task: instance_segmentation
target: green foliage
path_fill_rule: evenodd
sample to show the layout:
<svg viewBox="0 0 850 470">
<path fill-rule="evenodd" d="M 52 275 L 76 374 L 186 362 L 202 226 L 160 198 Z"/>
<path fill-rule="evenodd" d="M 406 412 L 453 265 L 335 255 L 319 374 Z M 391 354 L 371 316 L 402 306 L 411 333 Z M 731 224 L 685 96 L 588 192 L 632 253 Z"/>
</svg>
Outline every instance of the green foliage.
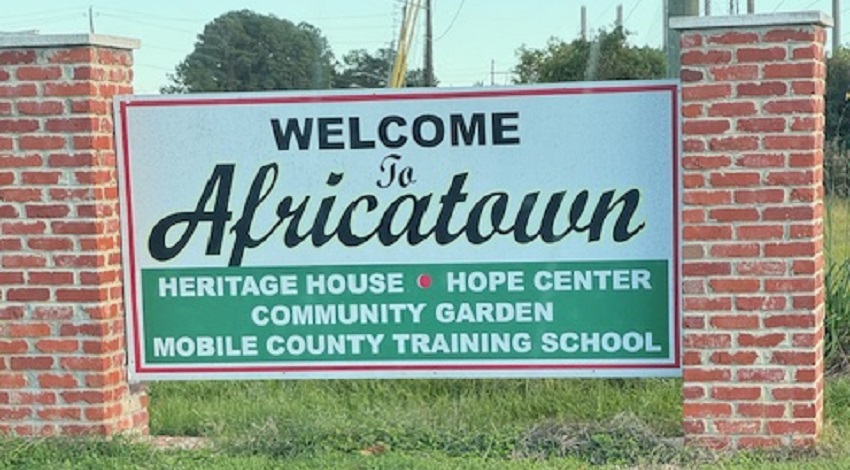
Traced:
<svg viewBox="0 0 850 470">
<path fill-rule="evenodd" d="M 784 449 L 770 452 L 744 452 L 731 456 L 684 448 L 668 437 L 681 430 L 681 380 L 496 380 L 244 382 L 152 383 L 153 434 L 180 434 L 179 429 L 199 429 L 212 439 L 213 447 L 195 450 L 163 450 L 127 439 L 51 439 L 31 440 L 0 438 L 0 469 L 260 469 L 385 469 L 528 470 L 602 468 L 850 469 L 850 378 L 830 378 L 825 391 L 827 425 L 823 447 L 815 450 Z"/>
<path fill-rule="evenodd" d="M 296 25 L 287 20 L 278 18 L 273 15 L 261 15 L 248 10 L 226 12 L 206 25 L 193 50 L 176 68 L 175 73 L 169 77 L 173 83 L 163 88 L 163 93 L 198 92 L 249 91 L 330 88 L 333 72 L 333 56 L 326 40 L 318 29 L 306 23 Z"/>
<path fill-rule="evenodd" d="M 842 197 L 832 196 L 827 199 L 826 212 L 825 245 L 826 256 L 825 277 L 825 300 L 827 313 L 825 319 L 825 344 L 824 351 L 827 369 L 836 372 L 850 370 L 850 256 L 850 201 Z"/>
<path fill-rule="evenodd" d="M 578 38 L 569 43 L 552 38 L 545 49 L 532 49 L 523 47 L 518 50 L 519 63 L 515 69 L 515 83 L 541 83 L 563 81 L 640 79 L 655 79 L 665 77 L 666 58 L 660 50 L 649 47 L 636 47 L 628 44 L 627 34 L 620 26 L 610 31 L 600 30 L 596 38 L 589 40 Z"/>
<path fill-rule="evenodd" d="M 827 71 L 825 105 L 826 126 L 825 130 L 826 140 L 834 145 L 841 146 L 850 134 L 850 117 L 845 110 L 845 94 L 850 86 L 850 49 L 842 47 L 833 52 L 831 57 L 827 58 Z"/>
<path fill-rule="evenodd" d="M 342 60 L 341 69 L 334 78 L 334 88 L 382 88 L 386 87 L 395 58 L 395 52 L 389 48 L 380 48 L 373 54 L 364 49 L 356 49 L 345 54 Z M 421 68 L 407 71 L 406 87 L 425 87 L 424 72 Z"/>
</svg>

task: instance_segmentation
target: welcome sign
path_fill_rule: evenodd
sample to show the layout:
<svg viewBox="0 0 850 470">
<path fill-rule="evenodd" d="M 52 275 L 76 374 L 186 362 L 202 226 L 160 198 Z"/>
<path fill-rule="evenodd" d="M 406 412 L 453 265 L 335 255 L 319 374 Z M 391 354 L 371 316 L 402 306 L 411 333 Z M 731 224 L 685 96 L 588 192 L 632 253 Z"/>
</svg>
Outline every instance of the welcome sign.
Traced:
<svg viewBox="0 0 850 470">
<path fill-rule="evenodd" d="M 661 81 L 469 89 L 124 97 L 117 100 L 126 302 L 131 374 L 136 380 L 238 378 L 673 376 L 680 374 L 678 85 Z"/>
</svg>

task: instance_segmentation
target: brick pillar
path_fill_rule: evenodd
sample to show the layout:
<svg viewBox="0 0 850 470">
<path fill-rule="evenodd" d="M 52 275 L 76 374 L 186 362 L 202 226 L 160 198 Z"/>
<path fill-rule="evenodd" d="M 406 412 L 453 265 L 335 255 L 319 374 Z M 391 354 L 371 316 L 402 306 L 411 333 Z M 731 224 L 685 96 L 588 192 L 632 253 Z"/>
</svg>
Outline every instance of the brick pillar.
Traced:
<svg viewBox="0 0 850 470">
<path fill-rule="evenodd" d="M 0 435 L 111 434 L 124 431 L 147 432 L 146 394 L 128 384 L 125 363 L 125 335 L 122 296 L 118 198 L 111 101 L 112 95 L 132 93 L 132 49 L 138 48 L 138 41 L 94 35 L 0 36 L 0 264 Z"/>
<path fill-rule="evenodd" d="M 824 326 L 823 253 L 823 146 L 825 70 L 823 42 L 831 20 L 820 12 L 723 17 L 677 18 L 670 25 L 681 32 L 681 77 L 683 84 L 683 194 L 684 404 L 684 428 L 687 442 L 719 448 L 734 448 L 812 445 L 817 438 L 823 421 L 823 330 Z"/>
</svg>

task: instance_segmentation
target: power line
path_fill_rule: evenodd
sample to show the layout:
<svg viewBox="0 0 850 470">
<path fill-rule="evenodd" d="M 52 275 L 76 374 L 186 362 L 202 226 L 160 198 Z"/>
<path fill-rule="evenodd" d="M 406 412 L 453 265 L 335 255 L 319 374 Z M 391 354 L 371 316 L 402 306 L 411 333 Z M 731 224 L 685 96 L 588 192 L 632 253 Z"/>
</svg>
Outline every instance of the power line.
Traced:
<svg viewBox="0 0 850 470">
<path fill-rule="evenodd" d="M 437 37 L 434 41 L 439 41 L 449 33 L 454 25 L 465 3 L 465 0 L 462 0 L 449 25 L 445 31 L 441 35 Z"/>
<path fill-rule="evenodd" d="M 786 0 L 781 0 L 776 6 L 773 10 L 773 12 L 777 12 L 781 6 L 785 3 Z"/>
<path fill-rule="evenodd" d="M 627 22 L 632 15 L 636 10 L 643 0 L 638 0 L 629 12 L 626 17 L 624 21 L 624 23 Z"/>
</svg>

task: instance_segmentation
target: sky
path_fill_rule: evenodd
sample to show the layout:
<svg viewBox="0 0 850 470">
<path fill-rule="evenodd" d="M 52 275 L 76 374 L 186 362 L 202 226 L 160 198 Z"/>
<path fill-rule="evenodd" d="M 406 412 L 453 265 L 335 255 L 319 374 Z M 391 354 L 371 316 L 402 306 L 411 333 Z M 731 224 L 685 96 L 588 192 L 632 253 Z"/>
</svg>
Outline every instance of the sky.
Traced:
<svg viewBox="0 0 850 470">
<path fill-rule="evenodd" d="M 397 37 L 402 15 L 403 0 L 148 0 L 141 1 L 101 0 L 0 0 L 0 31 L 38 30 L 41 34 L 62 33 L 87 33 L 90 27 L 89 6 L 96 33 L 141 39 L 141 48 L 136 52 L 135 89 L 139 94 L 155 93 L 168 82 L 167 76 L 192 49 L 205 24 L 230 10 L 247 9 L 297 22 L 305 21 L 319 28 L 328 40 L 338 60 L 349 50 L 386 48 Z M 541 48 L 553 37 L 572 40 L 580 34 L 580 6 L 586 5 L 589 32 L 614 25 L 617 4 L 623 5 L 624 22 L 632 44 L 660 47 L 662 40 L 662 0 L 434 0 L 434 64 L 440 86 L 469 86 L 478 82 L 501 85 L 510 83 L 510 71 L 517 63 L 517 49 L 522 46 Z M 756 13 L 820 10 L 831 13 L 832 0 L 755 0 Z M 409 68 L 422 67 L 424 22 L 416 26 L 416 39 L 410 52 Z M 711 15 L 728 15 L 731 2 L 737 1 L 742 12 L 746 9 L 746 0 L 711 0 Z M 850 33 L 842 33 L 842 42 L 850 41 Z M 849 4 L 842 13 L 843 20 L 850 11 Z"/>
</svg>

